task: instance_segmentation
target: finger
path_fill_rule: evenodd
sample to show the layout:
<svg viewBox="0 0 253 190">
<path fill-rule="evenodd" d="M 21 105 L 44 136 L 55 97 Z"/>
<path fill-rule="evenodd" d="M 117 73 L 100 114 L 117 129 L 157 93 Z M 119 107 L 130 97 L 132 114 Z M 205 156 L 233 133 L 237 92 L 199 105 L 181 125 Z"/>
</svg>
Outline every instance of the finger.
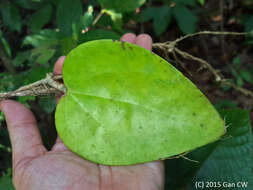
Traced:
<svg viewBox="0 0 253 190">
<path fill-rule="evenodd" d="M 56 75 L 60 75 L 62 74 L 62 70 L 65 58 L 67 57 L 65 56 L 61 56 L 57 61 L 54 67 L 54 74 Z M 57 136 L 56 142 L 55 144 L 51 150 L 52 151 L 63 151 L 68 150 L 66 146 L 64 145 L 59 136 Z M 61 95 L 56 95 L 55 98 L 56 103 L 58 103 L 60 99 L 63 96 Z"/>
<path fill-rule="evenodd" d="M 60 56 L 56 62 L 55 66 L 54 67 L 54 74 L 57 75 L 61 75 L 62 73 L 62 69 L 64 61 L 66 57 L 67 56 L 61 56 L 61 58 Z"/>
<path fill-rule="evenodd" d="M 152 49 L 152 38 L 147 34 L 141 34 L 137 36 L 136 40 L 136 44 L 146 49 L 151 51 Z"/>
<path fill-rule="evenodd" d="M 123 41 L 130 42 L 128 43 L 133 43 L 133 45 L 136 41 L 136 35 L 132 33 L 127 33 L 123 35 L 120 40 Z"/>
<path fill-rule="evenodd" d="M 61 56 L 61 58 L 60 56 L 56 62 L 55 66 L 54 67 L 54 74 L 57 75 L 61 75 L 62 73 L 62 69 L 64 62 L 64 61 L 66 57 L 67 56 Z M 55 99 L 56 103 L 58 103 L 62 95 L 57 94 L 56 96 L 55 94 Z"/>
<path fill-rule="evenodd" d="M 56 142 L 54 146 L 52 147 L 51 151 L 56 151 L 61 152 L 70 150 L 64 145 L 64 144 L 60 138 L 59 135 L 56 140 Z"/>
<path fill-rule="evenodd" d="M 15 167 L 20 161 L 25 160 L 29 158 L 34 158 L 39 156 L 45 153 L 46 149 L 44 146 L 38 129 L 36 120 L 32 112 L 23 105 L 17 102 L 10 100 L 7 100 L 0 102 L 0 110 L 4 112 L 10 137 L 13 153 L 13 166 Z"/>
</svg>

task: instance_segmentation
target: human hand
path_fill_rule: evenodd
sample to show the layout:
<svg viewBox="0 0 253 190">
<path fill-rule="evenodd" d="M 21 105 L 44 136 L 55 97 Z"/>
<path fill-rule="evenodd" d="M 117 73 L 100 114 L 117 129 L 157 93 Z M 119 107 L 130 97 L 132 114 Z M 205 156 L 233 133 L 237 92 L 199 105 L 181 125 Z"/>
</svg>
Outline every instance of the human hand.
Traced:
<svg viewBox="0 0 253 190">
<path fill-rule="evenodd" d="M 93 163 L 81 158 L 69 150 L 58 137 L 53 148 L 49 151 L 44 147 L 37 125 L 36 120 L 32 112 L 23 105 L 17 102 L 10 100 L 0 101 L 0 109 L 4 112 L 11 141 L 13 153 L 13 182 L 16 190 L 162 190 L 164 187 L 164 169 L 163 162 L 159 161 L 136 165 L 126 166 L 106 166 Z M 152 40 L 150 36 L 142 34 L 136 37 L 134 34 L 129 33 L 122 36 L 121 40 L 139 45 L 149 50 L 152 48 Z M 54 74 L 61 74 L 63 62 L 65 57 L 60 57 L 57 62 L 54 69 Z"/>
</svg>

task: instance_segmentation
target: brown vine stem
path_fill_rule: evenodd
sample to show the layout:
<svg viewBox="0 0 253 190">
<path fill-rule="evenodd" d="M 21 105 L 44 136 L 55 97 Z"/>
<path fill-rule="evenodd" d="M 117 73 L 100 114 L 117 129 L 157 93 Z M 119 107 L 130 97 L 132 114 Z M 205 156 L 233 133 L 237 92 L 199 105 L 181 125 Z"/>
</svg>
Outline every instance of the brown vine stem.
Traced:
<svg viewBox="0 0 253 190">
<path fill-rule="evenodd" d="M 97 23 L 104 13 L 102 9 L 100 12 L 94 20 L 92 24 L 93 26 Z"/>
<path fill-rule="evenodd" d="M 218 71 L 213 68 L 208 62 L 200 58 L 193 56 L 190 54 L 180 50 L 181 49 L 175 48 L 175 52 L 182 56 L 182 57 L 186 59 L 195 61 L 201 63 L 203 66 L 211 71 L 215 77 L 216 82 L 220 82 L 222 79 L 222 78 L 218 73 Z"/>
<path fill-rule="evenodd" d="M 0 101 L 4 99 L 15 97 L 24 96 L 40 96 L 53 94 L 66 93 L 66 89 L 64 85 L 58 81 L 62 79 L 62 77 L 63 76 L 59 75 L 54 76 L 52 73 L 48 73 L 45 79 L 40 80 L 28 85 L 20 87 L 20 88 L 14 91 L 2 93 L 0 93 Z"/>
<path fill-rule="evenodd" d="M 187 60 L 191 60 L 195 61 L 199 63 L 204 67 L 208 69 L 214 76 L 216 81 L 223 85 L 231 87 L 237 91 L 247 96 L 253 97 L 253 93 L 249 90 L 239 87 L 236 85 L 223 78 L 223 76 L 206 61 L 200 58 L 194 56 L 188 53 L 183 51 L 176 47 L 178 43 L 188 38 L 193 37 L 199 35 L 245 35 L 248 33 L 229 32 L 205 31 L 187 35 L 172 41 L 161 43 L 155 43 L 152 45 L 153 49 L 158 51 L 164 58 L 168 59 L 170 54 L 172 54 L 175 60 L 182 65 L 183 64 L 184 63 L 177 58 L 177 54 Z M 66 93 L 66 87 L 58 80 L 61 80 L 63 76 L 59 75 L 55 76 L 50 72 L 46 77 L 46 78 L 31 84 L 22 87 L 14 91 L 10 92 L 0 93 L 0 101 L 4 99 L 21 96 L 38 96 L 54 94 L 61 93 Z"/>
<path fill-rule="evenodd" d="M 253 92 L 247 89 L 238 86 L 224 78 L 223 77 L 218 70 L 214 69 L 208 62 L 200 58 L 194 56 L 184 51 L 183 51 L 176 47 L 178 43 L 188 38 L 193 37 L 200 35 L 226 35 L 239 36 L 243 35 L 243 36 L 248 34 L 250 33 L 227 32 L 211 31 L 202 31 L 193 34 L 189 34 L 175 40 L 171 42 L 159 43 L 157 43 L 153 44 L 153 48 L 158 51 L 162 52 L 164 55 L 165 51 L 168 54 L 172 54 L 175 60 L 176 58 L 177 60 L 178 64 L 179 62 L 183 68 L 185 68 L 181 61 L 178 61 L 179 60 L 175 55 L 177 54 L 181 56 L 185 59 L 195 61 L 199 63 L 209 70 L 214 76 L 215 77 L 215 81 L 219 83 L 224 86 L 232 87 L 235 90 L 245 95 L 253 98 Z M 164 56 L 168 58 L 168 55 Z"/>
<path fill-rule="evenodd" d="M 188 38 L 194 37 L 200 35 L 217 35 L 215 36 L 219 35 L 223 36 L 227 35 L 236 36 L 244 36 L 250 33 L 241 32 L 243 33 L 237 32 L 229 32 L 223 31 L 225 32 L 215 31 L 200 31 L 202 32 L 192 33 L 194 34 L 189 34 L 177 39 L 174 41 L 173 42 L 177 44 L 178 43 L 181 41 L 182 41 Z"/>
</svg>

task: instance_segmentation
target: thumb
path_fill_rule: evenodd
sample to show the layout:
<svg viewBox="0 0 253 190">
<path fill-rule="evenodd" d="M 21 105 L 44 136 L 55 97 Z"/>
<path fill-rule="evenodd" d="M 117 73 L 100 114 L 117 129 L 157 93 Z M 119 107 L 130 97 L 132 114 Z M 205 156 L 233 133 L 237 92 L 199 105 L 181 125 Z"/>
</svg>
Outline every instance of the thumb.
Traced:
<svg viewBox="0 0 253 190">
<path fill-rule="evenodd" d="M 47 151 L 43 145 L 41 137 L 38 129 L 36 120 L 32 112 L 23 105 L 17 102 L 10 100 L 6 100 L 1 102 L 0 103 L 0 110 L 4 112 L 10 137 L 13 153 L 13 167 L 15 168 L 18 163 L 29 158 L 33 158 L 42 155 Z"/>
</svg>

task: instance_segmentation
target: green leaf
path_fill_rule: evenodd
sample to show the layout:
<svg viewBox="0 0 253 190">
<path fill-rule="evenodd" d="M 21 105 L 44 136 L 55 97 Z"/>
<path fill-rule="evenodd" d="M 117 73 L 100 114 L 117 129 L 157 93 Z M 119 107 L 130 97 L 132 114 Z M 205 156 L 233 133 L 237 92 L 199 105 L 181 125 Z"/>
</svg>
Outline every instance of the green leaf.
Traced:
<svg viewBox="0 0 253 190">
<path fill-rule="evenodd" d="M 253 82 L 252 73 L 250 71 L 243 69 L 240 71 L 240 76 L 246 81 L 251 84 L 253 84 Z"/>
<path fill-rule="evenodd" d="M 82 33 L 88 30 L 88 26 L 90 26 L 92 24 L 93 20 L 93 7 L 91 6 L 89 6 L 87 12 L 85 12 L 85 14 L 81 16 L 79 21 L 77 23 L 73 23 L 72 26 L 72 35 L 71 37 L 67 37 L 63 40 L 64 46 L 69 47 L 71 46 L 69 46 L 72 42 L 72 45 L 74 45 L 70 50 L 75 47 L 77 46 L 79 36 L 83 34 Z M 63 51 L 66 52 L 66 51 L 67 50 Z M 69 49 L 68 47 L 67 49 Z M 73 39 L 70 39 L 71 38 Z"/>
<path fill-rule="evenodd" d="M 39 100 L 39 104 L 43 110 L 47 113 L 48 113 L 48 114 L 53 112 L 56 106 L 55 101 L 55 97 L 53 96 L 49 97 L 40 97 Z"/>
<path fill-rule="evenodd" d="M 14 4 L 8 1 L 4 1 L 3 4 L 1 1 L 0 6 L 1 12 L 3 21 L 6 26 L 10 28 L 10 30 L 14 30 L 19 31 L 21 30 L 21 18 L 18 7 Z"/>
<path fill-rule="evenodd" d="M 4 174 L 0 179 L 0 189 L 3 190 L 15 190 L 13 185 L 12 182 L 12 177 L 8 175 Z"/>
<path fill-rule="evenodd" d="M 175 4 L 187 5 L 192 6 L 196 6 L 196 0 L 173 0 L 173 2 L 177 3 Z"/>
<path fill-rule="evenodd" d="M 198 0 L 198 2 L 202 5 L 206 4 L 205 3 L 205 0 Z"/>
<path fill-rule="evenodd" d="M 79 40 L 79 44 L 83 43 L 84 42 L 95 40 L 102 39 L 109 39 L 118 40 L 120 39 L 120 35 L 116 33 L 115 32 L 110 30 L 97 29 L 95 30 L 91 30 L 81 35 Z"/>
<path fill-rule="evenodd" d="M 151 20 L 153 20 L 153 27 L 156 35 L 158 36 L 164 32 L 167 28 L 171 20 L 171 8 L 168 6 L 164 6 L 160 7 L 148 7 L 141 13 L 140 20 L 141 22 L 145 22 Z"/>
<path fill-rule="evenodd" d="M 46 47 L 41 46 L 43 47 L 38 47 L 33 49 L 31 53 L 31 56 L 35 58 L 35 62 L 40 64 L 44 64 L 48 63 L 48 62 L 54 55 L 56 51 L 55 49 L 51 49 Z"/>
<path fill-rule="evenodd" d="M 72 38 L 74 37 L 67 37 L 65 38 L 64 38 L 60 40 L 61 48 L 62 55 L 66 55 L 67 54 L 74 48 L 78 45 L 78 42 L 74 39 Z"/>
<path fill-rule="evenodd" d="M 0 91 L 10 91 L 14 90 L 18 87 L 19 87 L 20 80 L 18 75 L 11 75 L 8 73 L 0 73 L 1 80 L 0 87 Z"/>
<path fill-rule="evenodd" d="M 171 20 L 171 11 L 170 7 L 165 6 L 160 8 L 159 8 L 156 13 L 156 17 L 155 15 L 153 25 L 155 33 L 158 36 L 162 34 L 167 28 Z"/>
<path fill-rule="evenodd" d="M 92 24 L 93 18 L 93 7 L 91 6 L 89 6 L 87 12 L 83 15 L 85 16 L 82 16 L 80 20 L 81 21 L 80 25 L 81 24 L 84 30 L 85 29 L 91 24 Z"/>
<path fill-rule="evenodd" d="M 236 82 L 239 87 L 242 87 L 244 83 L 243 79 L 239 74 L 236 78 Z"/>
<path fill-rule="evenodd" d="M 146 8 L 141 12 L 139 20 L 141 22 L 146 22 L 152 20 L 154 18 L 155 18 L 157 12 L 156 11 L 160 8 L 154 7 L 148 7 Z"/>
<path fill-rule="evenodd" d="M 253 175 L 252 171 L 253 167 L 253 148 L 252 150 L 253 142 L 252 130 L 251 128 L 250 121 L 249 112 L 244 110 L 228 110 L 224 111 L 221 111 L 221 115 L 225 118 L 228 132 L 227 134 L 228 138 L 221 141 L 219 143 L 215 149 L 204 163 L 200 170 L 198 172 L 190 186 L 191 186 L 191 189 L 196 189 L 194 185 L 194 181 L 203 181 L 207 183 L 211 181 L 216 182 L 221 182 L 221 186 L 215 189 L 223 190 L 221 189 L 230 189 L 225 186 L 229 183 L 234 183 L 237 190 L 244 189 L 253 189 Z M 246 188 L 236 186 L 238 182 L 244 182 L 248 183 Z"/>
<path fill-rule="evenodd" d="M 36 32 L 38 31 L 46 25 L 50 20 L 52 13 L 52 6 L 49 4 L 47 4 L 45 5 L 33 14 L 31 16 L 29 20 L 28 25 L 30 29 L 32 32 Z"/>
<path fill-rule="evenodd" d="M 12 55 L 10 46 L 8 42 L 4 37 L 1 29 L 0 32 L 0 39 L 6 52 L 9 57 L 13 56 Z"/>
<path fill-rule="evenodd" d="M 234 109 L 238 107 L 238 103 L 237 102 L 226 99 L 221 99 L 223 100 L 219 100 L 215 103 L 215 107 L 217 110 L 226 109 L 230 109 L 234 108 Z"/>
<path fill-rule="evenodd" d="M 120 13 L 115 12 L 114 10 L 105 9 L 104 8 L 102 12 L 108 14 L 110 16 L 112 21 L 113 21 L 113 25 L 116 30 L 122 31 L 122 23 L 123 25 L 122 20 L 122 14 Z"/>
<path fill-rule="evenodd" d="M 30 109 L 31 107 L 28 101 L 35 101 L 36 99 L 36 97 L 32 96 L 24 96 L 22 97 L 18 97 L 18 101 L 23 104 L 28 108 Z"/>
<path fill-rule="evenodd" d="M 16 4 L 21 7 L 25 9 L 34 10 L 35 10 L 41 7 L 42 3 L 38 2 L 34 2 L 33 0 L 11 0 Z"/>
<path fill-rule="evenodd" d="M 196 28 L 195 25 L 197 21 L 197 17 L 193 14 L 193 12 L 189 10 L 189 9 L 184 6 L 180 4 L 177 4 L 173 9 L 173 14 L 175 17 L 177 21 L 177 23 L 179 27 L 184 34 L 194 33 Z"/>
<path fill-rule="evenodd" d="M 3 112 L 0 112 L 0 125 L 1 123 L 1 122 L 5 120 Z"/>
<path fill-rule="evenodd" d="M 67 147 L 84 158 L 97 163 L 108 165 L 127 165 L 147 162 L 164 158 L 183 153 L 219 139 L 224 133 L 224 123 L 215 109 L 203 94 L 193 84 L 171 65 L 158 56 L 145 49 L 130 43 L 110 40 L 98 40 L 85 43 L 72 50 L 67 56 L 64 63 L 63 72 L 64 83 L 67 88 L 67 94 L 61 99 L 56 112 L 56 127 L 59 135 Z"/>
<path fill-rule="evenodd" d="M 117 0 L 98 0 L 103 9 L 112 9 L 116 11 L 117 12 L 126 12 L 133 11 L 137 8 L 144 4 L 146 0 L 129 0 L 125 1 Z"/>
<path fill-rule="evenodd" d="M 250 15 L 246 20 L 244 23 L 245 27 L 245 31 L 247 32 L 251 32 L 253 29 L 253 15 Z"/>
<path fill-rule="evenodd" d="M 237 66 L 237 68 L 240 67 L 241 63 L 241 58 L 238 56 L 232 59 L 234 60 L 232 61 L 234 66 Z"/>
<path fill-rule="evenodd" d="M 16 56 L 12 61 L 12 64 L 16 67 L 24 67 L 24 64 L 27 59 L 28 61 L 29 54 L 30 56 L 30 51 L 25 51 L 23 52 L 18 52 Z"/>
<path fill-rule="evenodd" d="M 50 46 L 55 45 L 59 42 L 59 38 L 61 37 L 59 33 L 53 30 L 47 29 L 43 30 L 42 29 L 39 33 L 30 35 L 25 37 L 24 42 L 23 40 L 23 45 L 31 45 L 35 47 L 46 46 Z"/>
<path fill-rule="evenodd" d="M 57 25 L 60 30 L 60 32 L 66 35 L 72 35 L 72 24 L 78 22 L 82 14 L 83 10 L 82 6 L 82 2 L 79 0 L 73 0 L 75 1 L 69 0 L 62 0 L 60 1 L 59 1 L 56 14 L 56 21 Z"/>
<path fill-rule="evenodd" d="M 23 84 L 21 85 L 26 85 L 37 81 L 42 79 L 45 78 L 46 74 L 47 73 L 52 71 L 52 68 L 48 67 L 46 67 L 43 65 L 39 66 L 34 66 L 29 70 L 25 72 L 23 76 L 24 77 Z"/>
</svg>

